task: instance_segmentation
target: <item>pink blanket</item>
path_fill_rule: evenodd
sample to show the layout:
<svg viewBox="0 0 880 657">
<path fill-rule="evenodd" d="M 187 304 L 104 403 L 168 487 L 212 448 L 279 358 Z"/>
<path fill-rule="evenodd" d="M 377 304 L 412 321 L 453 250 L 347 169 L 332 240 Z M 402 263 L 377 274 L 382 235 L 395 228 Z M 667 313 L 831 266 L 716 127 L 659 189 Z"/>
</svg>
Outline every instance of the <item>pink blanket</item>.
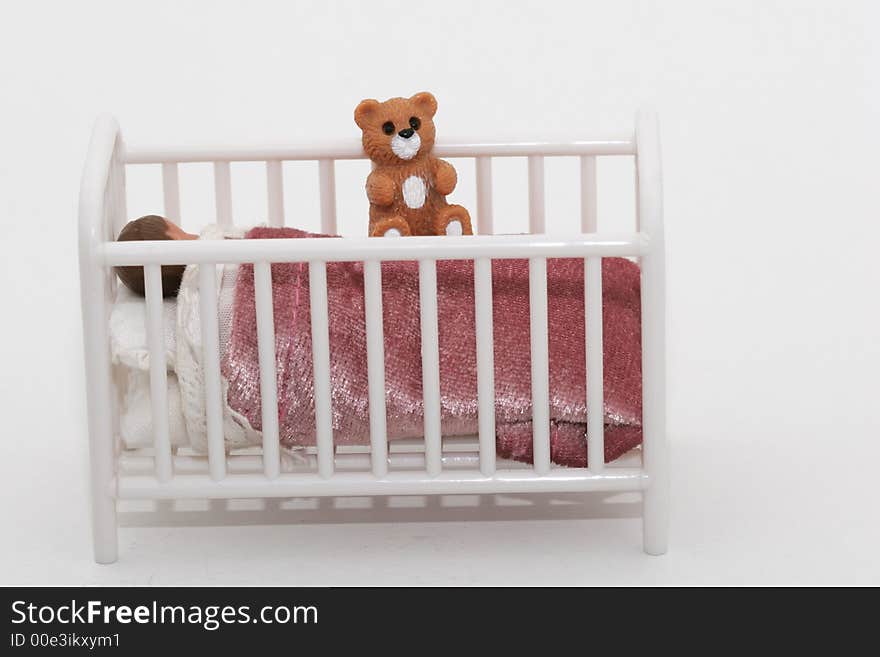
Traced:
<svg viewBox="0 0 880 657">
<path fill-rule="evenodd" d="M 584 268 L 582 259 L 551 259 L 548 263 L 551 457 L 556 464 L 586 466 L 586 420 Z M 641 368 L 639 268 L 624 258 L 603 259 L 603 289 L 605 460 L 611 461 L 641 442 Z M 520 259 L 492 261 L 497 450 L 500 457 L 532 461 L 528 261 Z M 280 439 L 285 446 L 315 445 L 315 431 L 308 267 L 305 263 L 272 264 Z M 365 330 L 363 268 L 362 263 L 331 263 L 327 267 L 334 442 L 338 444 L 369 444 L 369 416 Z M 382 264 L 388 438 L 393 439 L 423 436 L 423 416 L 418 267 L 415 262 L 391 262 Z M 473 267 L 472 261 L 441 261 L 437 263 L 442 435 L 474 435 L 477 431 L 477 403 Z M 261 430 L 258 355 L 252 265 L 239 268 L 230 338 L 221 369 L 229 383 L 228 400 L 231 408 L 244 415 L 255 429 Z M 308 238 L 316 235 L 290 228 L 254 228 L 245 238 Z"/>
</svg>

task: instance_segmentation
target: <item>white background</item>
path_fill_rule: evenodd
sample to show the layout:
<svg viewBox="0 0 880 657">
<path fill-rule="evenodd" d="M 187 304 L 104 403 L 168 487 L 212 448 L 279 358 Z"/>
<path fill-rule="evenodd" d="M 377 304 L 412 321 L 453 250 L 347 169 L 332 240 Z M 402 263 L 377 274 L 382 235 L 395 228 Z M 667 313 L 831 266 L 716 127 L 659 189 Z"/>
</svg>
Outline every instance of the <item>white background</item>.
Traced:
<svg viewBox="0 0 880 657">
<path fill-rule="evenodd" d="M 0 9 L 0 290 L 0 487 L 0 584 L 152 583 L 449 584 L 880 583 L 878 489 L 878 238 L 878 10 L 868 2 L 409 2 L 398 3 L 5 2 Z M 98 567 L 91 562 L 82 355 L 75 229 L 78 182 L 92 122 L 100 112 L 115 114 L 129 143 L 287 142 L 358 138 L 351 112 L 361 98 L 407 95 L 423 89 L 436 93 L 439 136 L 584 138 L 629 125 L 638 105 L 652 104 L 661 115 L 669 263 L 669 419 L 674 471 L 670 554 L 658 559 L 642 555 L 638 504 L 631 499 L 486 497 L 331 501 L 232 510 L 164 509 L 159 515 L 123 514 L 118 564 Z M 496 231 L 524 230 L 524 164 L 497 165 Z M 606 227 L 632 214 L 626 170 L 600 164 L 600 224 Z M 549 225 L 577 225 L 573 168 L 548 164 Z M 362 169 L 339 172 L 340 224 L 349 233 L 365 230 Z M 237 221 L 259 223 L 266 208 L 256 169 L 234 171 Z M 193 226 L 211 221 L 210 179 L 197 168 L 182 177 L 185 217 Z M 288 224 L 316 227 L 314 191 L 290 178 L 287 187 Z M 130 214 L 162 210 L 152 200 L 158 173 L 131 174 Z M 469 169 L 461 164 L 459 200 L 473 208 Z"/>
</svg>

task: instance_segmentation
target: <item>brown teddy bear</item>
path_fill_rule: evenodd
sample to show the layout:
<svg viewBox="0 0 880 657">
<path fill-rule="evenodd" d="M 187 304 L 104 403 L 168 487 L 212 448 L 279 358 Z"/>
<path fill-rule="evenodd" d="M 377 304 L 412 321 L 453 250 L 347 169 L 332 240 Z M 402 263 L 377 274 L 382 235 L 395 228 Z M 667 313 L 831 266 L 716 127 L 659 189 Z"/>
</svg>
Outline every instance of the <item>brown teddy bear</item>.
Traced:
<svg viewBox="0 0 880 657">
<path fill-rule="evenodd" d="M 369 236 L 448 235 L 473 235 L 469 213 L 462 206 L 447 204 L 445 197 L 454 190 L 457 180 L 456 171 L 449 163 L 431 156 L 435 138 L 434 116 L 437 109 L 436 99 L 429 92 L 420 92 L 409 98 L 393 98 L 381 103 L 373 99 L 362 100 L 354 112 L 355 121 L 362 130 L 363 149 L 375 165 L 367 180 L 366 189 L 370 205 Z"/>
</svg>

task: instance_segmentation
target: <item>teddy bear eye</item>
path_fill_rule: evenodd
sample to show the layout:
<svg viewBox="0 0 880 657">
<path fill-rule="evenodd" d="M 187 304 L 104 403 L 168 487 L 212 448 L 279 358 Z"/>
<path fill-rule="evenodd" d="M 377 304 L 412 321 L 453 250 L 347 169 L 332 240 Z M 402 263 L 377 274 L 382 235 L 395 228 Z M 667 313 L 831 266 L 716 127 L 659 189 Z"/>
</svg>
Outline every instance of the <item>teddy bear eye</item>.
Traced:
<svg viewBox="0 0 880 657">
<path fill-rule="evenodd" d="M 392 135 L 395 131 L 395 125 L 390 121 L 388 121 L 383 124 L 382 128 L 383 132 L 387 135 Z"/>
<path fill-rule="evenodd" d="M 414 116 L 409 119 L 409 125 L 410 125 L 412 129 L 417 130 L 419 129 L 421 125 L 421 120 L 417 117 Z"/>
</svg>

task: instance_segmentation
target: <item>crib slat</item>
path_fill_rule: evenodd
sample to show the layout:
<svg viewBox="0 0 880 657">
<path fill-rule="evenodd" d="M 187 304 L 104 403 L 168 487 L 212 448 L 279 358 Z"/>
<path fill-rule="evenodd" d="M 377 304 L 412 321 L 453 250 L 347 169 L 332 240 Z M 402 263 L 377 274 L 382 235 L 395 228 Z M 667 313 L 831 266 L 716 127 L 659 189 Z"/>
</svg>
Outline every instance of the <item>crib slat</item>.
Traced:
<svg viewBox="0 0 880 657">
<path fill-rule="evenodd" d="M 334 453 L 331 400 L 328 303 L 326 264 L 322 262 L 309 262 L 309 282 L 315 411 L 318 471 L 321 477 L 328 478 L 334 473 Z"/>
<path fill-rule="evenodd" d="M 583 156 L 580 158 L 581 176 L 581 196 L 582 232 L 586 233 L 597 232 L 598 228 L 597 219 L 597 181 L 596 156 Z"/>
<path fill-rule="evenodd" d="M 232 213 L 231 186 L 231 178 L 230 163 L 227 161 L 214 162 L 215 192 L 215 198 L 217 222 L 221 227 L 229 227 L 233 226 Z"/>
<path fill-rule="evenodd" d="M 170 437 L 165 346 L 164 315 L 160 265 L 146 265 L 144 269 L 150 375 L 151 404 L 154 438 L 154 444 L 157 480 L 167 483 L 172 477 L 172 459 Z"/>
<path fill-rule="evenodd" d="M 269 225 L 279 227 L 284 225 L 284 212 L 283 181 L 282 162 L 279 160 L 270 160 L 266 162 L 267 176 L 268 212 L 268 221 Z"/>
<path fill-rule="evenodd" d="M 266 262 L 256 262 L 254 266 L 255 299 L 260 377 L 264 474 L 269 478 L 276 478 L 280 471 L 280 456 L 275 353 L 275 341 L 272 286 L 270 264 Z"/>
<path fill-rule="evenodd" d="M 175 163 L 163 163 L 162 168 L 164 208 L 165 217 L 175 223 L 180 224 L 180 201 L 179 182 L 178 165 Z"/>
<path fill-rule="evenodd" d="M 530 332 L 531 378 L 533 412 L 532 416 L 533 436 L 533 460 L 535 473 L 541 475 L 547 474 L 550 470 L 549 403 L 549 352 L 548 339 L 547 260 L 543 258 L 530 258 L 529 263 L 530 289 Z"/>
<path fill-rule="evenodd" d="M 365 311 L 370 420 L 371 458 L 373 475 L 383 478 L 387 473 L 387 433 L 385 387 L 381 267 L 378 260 L 364 262 Z"/>
<path fill-rule="evenodd" d="M 585 259 L 585 288 L 586 364 L 587 421 L 588 463 L 591 470 L 598 473 L 604 469 L 604 412 L 603 367 L 602 280 L 602 258 L 594 257 Z"/>
<path fill-rule="evenodd" d="M 200 322 L 203 351 L 206 410 L 206 421 L 209 468 L 212 480 L 220 480 L 226 476 L 226 459 L 223 430 L 221 373 L 216 280 L 216 265 L 199 264 L 199 286 Z"/>
<path fill-rule="evenodd" d="M 426 469 L 429 476 L 436 476 L 441 472 L 442 466 L 441 462 L 442 452 L 440 388 L 437 283 L 436 260 L 419 260 L 420 310 L 424 413 L 424 432 L 426 463 Z"/>
<path fill-rule="evenodd" d="M 487 156 L 476 157 L 477 214 L 477 233 L 484 235 L 489 235 L 494 233 L 493 220 L 492 191 L 492 158 Z"/>
<path fill-rule="evenodd" d="M 476 353 L 477 363 L 479 447 L 480 472 L 487 477 L 495 474 L 496 466 L 495 415 L 493 311 L 492 278 L 492 266 L 490 258 L 477 258 L 474 262 L 475 286 Z"/>
<path fill-rule="evenodd" d="M 529 211 L 530 233 L 535 234 L 545 233 L 544 167 L 544 156 L 528 156 Z"/>
<path fill-rule="evenodd" d="M 337 234 L 336 214 L 335 164 L 333 160 L 329 159 L 320 159 L 319 164 L 320 200 L 321 212 L 321 229 L 324 234 L 333 235 Z"/>
</svg>

